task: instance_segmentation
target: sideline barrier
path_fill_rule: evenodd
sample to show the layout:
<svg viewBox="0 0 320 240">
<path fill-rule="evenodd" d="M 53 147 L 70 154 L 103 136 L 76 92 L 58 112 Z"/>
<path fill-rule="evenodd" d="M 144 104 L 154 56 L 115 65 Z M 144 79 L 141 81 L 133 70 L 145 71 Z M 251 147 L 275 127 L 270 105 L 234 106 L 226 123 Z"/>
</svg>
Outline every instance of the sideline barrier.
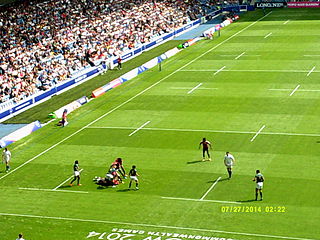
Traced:
<svg viewBox="0 0 320 240">
<path fill-rule="evenodd" d="M 35 121 L 15 131 L 4 137 L 0 140 L 0 144 L 1 148 L 3 148 L 14 142 L 15 142 L 21 139 L 35 131 L 42 127 L 39 121 Z"/>
<path fill-rule="evenodd" d="M 218 24 L 217 23 L 214 27 L 210 28 L 202 33 L 202 37 L 208 37 L 212 36 L 215 32 L 220 30 L 222 28 L 229 25 L 233 22 L 239 19 L 239 17 L 240 16 L 236 15 L 232 18 L 229 18 L 222 22 L 223 23 Z"/>
<path fill-rule="evenodd" d="M 147 70 L 155 66 L 166 59 L 171 57 L 178 53 L 180 51 L 176 48 L 174 48 L 157 57 L 152 59 L 144 64 L 130 71 L 116 79 L 115 79 L 103 86 L 97 89 L 92 92 L 92 97 L 96 98 L 102 95 L 106 92 L 120 85 L 124 82 L 128 81 Z"/>
<path fill-rule="evenodd" d="M 86 96 L 84 96 L 79 99 L 68 104 L 60 108 L 54 112 L 53 113 L 54 117 L 57 118 L 62 118 L 62 117 L 64 110 L 68 110 L 67 111 L 68 114 L 77 109 L 83 105 L 88 102 L 88 100 Z"/>
<path fill-rule="evenodd" d="M 3 107 L 4 108 L 0 107 L 0 123 L 12 117 L 37 105 L 45 101 L 49 100 L 52 96 L 57 95 L 66 91 L 90 79 L 107 70 L 108 66 L 104 63 L 94 67 L 90 67 L 86 69 L 81 70 L 73 75 L 73 78 L 67 80 L 58 84 L 52 88 L 48 90 L 37 93 L 25 99 L 18 103 Z M 128 52 L 124 53 L 121 57 L 124 62 L 135 57 L 145 51 L 147 51 L 172 39 L 200 25 L 201 21 L 202 20 L 198 19 L 187 24 L 182 27 L 162 36 L 160 36 L 152 41 L 141 46 Z M 117 58 L 111 60 L 115 65 L 117 62 Z M 120 83 L 114 82 L 115 85 Z"/>
</svg>

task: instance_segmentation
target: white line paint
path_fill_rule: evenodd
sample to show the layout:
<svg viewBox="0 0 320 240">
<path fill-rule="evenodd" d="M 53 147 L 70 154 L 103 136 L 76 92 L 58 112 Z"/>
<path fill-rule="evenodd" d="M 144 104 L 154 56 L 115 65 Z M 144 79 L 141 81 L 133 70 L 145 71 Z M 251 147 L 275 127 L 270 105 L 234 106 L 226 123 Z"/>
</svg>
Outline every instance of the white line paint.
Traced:
<svg viewBox="0 0 320 240">
<path fill-rule="evenodd" d="M 236 57 L 235 58 L 236 61 L 238 59 L 245 54 L 245 52 L 242 53 Z"/>
<path fill-rule="evenodd" d="M 320 57 L 320 55 L 304 55 L 302 56 L 309 57 Z"/>
<path fill-rule="evenodd" d="M 188 90 L 188 94 L 192 93 L 193 91 L 200 87 L 203 83 L 201 83 L 199 84 L 193 88 L 189 91 Z"/>
<path fill-rule="evenodd" d="M 220 176 L 212 185 L 208 190 L 200 199 L 200 200 L 204 200 L 204 199 L 208 194 L 215 186 L 221 178 Z"/>
<path fill-rule="evenodd" d="M 255 139 L 262 131 L 265 127 L 265 125 L 263 125 L 259 130 L 252 138 L 250 141 L 253 142 Z"/>
<path fill-rule="evenodd" d="M 227 55 L 220 55 L 218 56 L 227 57 L 236 57 L 239 55 L 232 54 L 234 55 L 229 54 L 231 55 L 225 54 Z M 245 56 L 252 57 L 260 57 L 261 55 L 252 54 L 254 55 L 251 54 L 249 56 L 248 54 Z"/>
<path fill-rule="evenodd" d="M 264 37 L 264 38 L 268 38 L 271 34 L 272 36 L 272 32 L 271 32 Z"/>
<path fill-rule="evenodd" d="M 67 182 L 73 177 L 75 176 L 73 175 L 71 176 L 63 182 L 57 186 L 53 189 L 51 190 L 55 190 L 54 191 L 61 187 L 61 186 Z M 81 173 L 83 170 L 82 168 L 79 172 Z"/>
<path fill-rule="evenodd" d="M 162 199 L 175 200 L 189 201 L 202 202 L 207 202 L 220 203 L 237 204 L 243 204 L 240 202 L 226 201 L 218 200 L 214 200 L 198 199 L 184 198 L 168 197 L 161 197 Z"/>
<path fill-rule="evenodd" d="M 70 217 L 58 217 L 39 215 L 22 214 L 10 213 L 0 213 L 0 216 L 22 217 L 27 218 L 45 219 L 56 220 L 83 222 L 96 223 L 100 223 L 118 225 L 122 226 L 123 225 L 136 226 L 156 228 L 171 229 L 180 230 L 197 231 L 204 232 L 219 233 L 236 235 L 243 236 L 249 236 L 256 237 L 260 240 L 262 238 L 260 237 L 276 239 L 301 240 L 318 240 L 314 239 L 299 237 L 295 237 L 283 236 L 271 235 L 256 233 L 235 232 L 212 229 L 199 228 L 185 227 L 176 226 L 160 225 L 151 224 L 137 223 L 123 222 L 113 221 L 94 219 L 68 218 Z"/>
<path fill-rule="evenodd" d="M 140 130 L 145 126 L 151 122 L 149 121 L 148 121 L 143 124 L 138 128 L 128 135 L 129 136 L 131 136 Z"/>
<path fill-rule="evenodd" d="M 188 90 L 191 88 L 189 87 L 171 87 L 171 89 L 184 90 Z M 212 88 L 200 87 L 196 90 L 216 90 L 219 88 Z"/>
<path fill-rule="evenodd" d="M 199 129 L 185 129 L 165 128 L 143 128 L 143 130 L 158 131 L 168 131 L 187 132 L 193 132 L 222 133 L 241 134 L 256 134 L 256 132 L 252 131 L 243 131 L 223 130 L 219 130 Z M 320 134 L 306 133 L 295 133 L 275 132 L 262 132 L 259 134 L 264 135 L 277 135 L 292 136 L 296 136 L 315 137 L 320 137 Z M 123 129 L 132 130 L 136 128 L 131 127 L 90 127 L 87 129 Z"/>
<path fill-rule="evenodd" d="M 226 67 L 227 66 L 224 66 L 218 70 L 213 74 L 215 75 L 219 73 L 219 72 L 224 70 Z"/>
<path fill-rule="evenodd" d="M 69 139 L 73 136 L 105 117 L 112 113 L 126 104 L 130 102 L 150 89 L 162 82 L 176 73 L 180 71 L 205 55 L 210 52 L 219 47 L 223 44 L 234 38 L 236 36 L 257 23 L 263 19 L 269 16 L 272 12 L 272 11 L 260 18 L 254 22 L 253 22 L 244 28 L 240 30 L 234 34 L 200 55 L 184 65 L 161 79 L 132 97 L 125 101 L 120 104 L 91 122 L 86 125 L 68 136 L 58 142 L 40 153 L 34 157 L 30 159 L 13 169 L 6 174 L 0 177 L 0 180 L 8 176 L 27 164 L 31 162 L 44 154 L 62 143 Z"/>
<path fill-rule="evenodd" d="M 297 85 L 297 87 L 291 92 L 289 96 L 291 96 L 297 91 L 300 86 L 301 85 Z"/>
<path fill-rule="evenodd" d="M 315 66 L 308 72 L 307 76 L 308 76 L 313 72 L 316 67 Z"/>
<path fill-rule="evenodd" d="M 268 72 L 275 72 L 292 73 L 307 73 L 310 71 L 302 70 L 281 70 L 263 69 L 254 69 L 256 70 L 250 69 L 229 69 L 225 70 L 222 71 L 226 72 Z M 183 70 L 180 71 L 184 72 L 215 72 L 221 70 L 207 69 L 187 69 Z M 313 73 L 319 73 L 320 71 L 313 71 Z"/>
<path fill-rule="evenodd" d="M 53 192 L 62 192 L 77 193 L 86 193 L 86 194 L 89 192 L 81 191 L 66 190 L 62 190 L 56 189 L 58 190 L 49 189 L 33 188 L 24 188 L 22 187 L 18 189 L 23 190 L 38 191 Z"/>
<path fill-rule="evenodd" d="M 320 92 L 320 90 L 313 89 L 315 90 L 309 89 L 311 90 L 305 89 L 301 89 L 297 90 L 297 91 L 301 92 L 299 91 L 304 92 Z M 269 89 L 267 90 L 276 91 L 291 91 L 291 89 Z"/>
<path fill-rule="evenodd" d="M 288 20 L 283 23 L 284 25 L 288 23 L 290 20 Z"/>
</svg>

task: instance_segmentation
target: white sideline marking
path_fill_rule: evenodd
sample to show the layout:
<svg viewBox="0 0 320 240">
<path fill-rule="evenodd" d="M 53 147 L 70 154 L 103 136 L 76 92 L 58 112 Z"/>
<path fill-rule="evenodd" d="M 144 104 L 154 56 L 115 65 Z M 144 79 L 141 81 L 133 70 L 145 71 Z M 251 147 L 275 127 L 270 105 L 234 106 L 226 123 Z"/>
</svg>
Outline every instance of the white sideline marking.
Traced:
<svg viewBox="0 0 320 240">
<path fill-rule="evenodd" d="M 52 190 L 54 191 L 61 187 L 61 186 L 67 182 L 73 177 L 75 176 L 73 175 L 71 176 L 63 182 L 53 189 Z M 81 173 L 83 170 L 82 168 L 79 172 Z"/>
<path fill-rule="evenodd" d="M 212 185 L 208 190 L 200 199 L 201 200 L 203 200 L 208 194 L 215 186 L 221 178 L 220 176 Z"/>
<path fill-rule="evenodd" d="M 283 23 L 283 24 L 287 24 L 290 20 L 288 20 Z"/>
<path fill-rule="evenodd" d="M 297 85 L 297 87 L 291 92 L 289 96 L 291 96 L 297 91 L 300 86 L 301 85 Z"/>
<path fill-rule="evenodd" d="M 139 223 L 121 222 L 104 220 L 92 219 L 69 218 L 67 217 L 57 217 L 38 215 L 21 214 L 7 213 L 0 213 L 0 216 L 9 216 L 20 217 L 31 218 L 48 219 L 53 220 L 76 221 L 81 222 L 100 223 L 122 225 L 137 226 L 157 228 L 172 229 L 184 230 L 195 231 L 205 232 L 218 233 L 238 235 L 247 236 L 260 237 L 280 239 L 297 240 L 316 240 L 318 239 L 313 239 L 297 237 L 280 236 L 255 233 L 252 233 L 236 232 L 219 230 L 199 228 L 183 227 L 175 226 L 161 225 L 147 224 Z"/>
<path fill-rule="evenodd" d="M 191 93 L 202 85 L 204 83 L 201 83 L 199 84 L 190 90 L 188 93 L 189 95 Z"/>
<path fill-rule="evenodd" d="M 227 201 L 215 200 L 198 199 L 184 198 L 168 197 L 160 197 L 163 199 L 176 200 L 189 201 L 204 202 L 208 202 L 223 203 L 238 204 L 243 204 L 240 202 Z"/>
<path fill-rule="evenodd" d="M 34 188 L 25 188 L 21 187 L 17 189 L 24 190 L 39 191 L 57 192 L 64 192 L 79 193 L 88 193 L 90 192 L 81 191 L 65 190 L 61 190 L 55 189 L 57 190 L 52 189 L 48 189 Z"/>
<path fill-rule="evenodd" d="M 252 138 L 250 141 L 253 142 L 255 139 L 261 132 L 265 127 L 265 125 L 263 125 L 259 130 Z"/>
<path fill-rule="evenodd" d="M 317 89 L 314 90 L 310 89 L 312 90 L 304 89 L 300 89 L 296 91 L 310 92 L 319 92 L 320 90 L 315 90 Z M 291 89 L 269 89 L 267 90 L 276 91 L 291 91 Z"/>
<path fill-rule="evenodd" d="M 190 87 L 171 87 L 171 89 L 186 90 L 190 89 Z M 219 88 L 213 88 L 199 87 L 198 90 L 216 90 Z"/>
<path fill-rule="evenodd" d="M 160 131 L 169 131 L 188 132 L 201 132 L 220 133 L 225 133 L 244 134 L 254 134 L 257 132 L 251 131 L 242 131 L 222 130 L 218 130 L 198 129 L 185 129 L 165 128 L 143 128 L 143 130 Z M 275 132 L 262 132 L 259 134 L 264 135 L 276 135 L 293 136 L 297 136 L 316 137 L 320 137 L 320 134 L 304 133 L 295 133 Z M 136 128 L 131 127 L 87 127 L 90 129 L 123 129 L 132 130 Z"/>
<path fill-rule="evenodd" d="M 131 136 L 140 130 L 145 126 L 151 122 L 149 121 L 146 122 L 134 131 L 127 136 Z"/>
<path fill-rule="evenodd" d="M 263 69 L 265 70 L 259 69 L 254 70 L 252 69 L 247 69 L 249 70 L 241 69 L 230 69 L 224 70 L 218 69 L 220 70 L 210 69 L 184 69 L 186 70 L 181 70 L 179 71 L 192 72 L 212 72 L 221 71 L 223 70 L 223 72 L 273 72 L 296 73 L 307 73 L 310 71 L 302 70 L 281 70 Z M 313 73 L 319 73 L 320 71 L 313 71 Z"/>
<path fill-rule="evenodd" d="M 245 52 L 242 53 L 236 57 L 235 58 L 236 61 L 238 59 L 245 54 Z"/>
<path fill-rule="evenodd" d="M 264 38 L 268 38 L 271 34 L 272 36 L 272 32 L 271 32 L 264 37 Z"/>
<path fill-rule="evenodd" d="M 132 97 L 120 104 L 104 114 L 99 117 L 78 130 L 45 150 L 34 157 L 30 159 L 13 169 L 11 171 L 4 175 L 0 177 L 0 180 L 6 177 L 32 161 L 42 155 L 49 151 L 70 138 L 80 132 L 84 129 L 90 126 L 106 116 L 110 114 L 115 111 L 129 102 L 130 102 L 147 91 L 160 83 L 174 74 L 178 72 L 187 66 L 188 66 L 194 62 L 208 53 L 219 47 L 223 44 L 236 36 L 247 29 L 268 16 L 272 13 L 272 11 L 267 14 L 244 28 L 240 30 L 231 36 L 219 43 L 213 47 L 192 60 L 161 79 L 153 84 Z"/>
<path fill-rule="evenodd" d="M 213 74 L 215 75 L 219 73 L 219 72 L 225 70 L 223 69 L 227 67 L 225 66 L 224 66 L 218 70 Z"/>
<path fill-rule="evenodd" d="M 313 72 L 316 67 L 315 66 L 308 72 L 307 76 L 308 76 Z"/>
<path fill-rule="evenodd" d="M 302 56 L 309 57 L 320 57 L 320 55 L 304 55 Z"/>
</svg>

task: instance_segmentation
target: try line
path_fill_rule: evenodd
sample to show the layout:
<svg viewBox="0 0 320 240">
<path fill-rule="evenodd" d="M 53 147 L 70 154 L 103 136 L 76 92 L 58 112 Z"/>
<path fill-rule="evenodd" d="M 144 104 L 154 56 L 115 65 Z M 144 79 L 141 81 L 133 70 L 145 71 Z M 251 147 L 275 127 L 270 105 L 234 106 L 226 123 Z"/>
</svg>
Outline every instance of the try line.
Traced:
<svg viewBox="0 0 320 240">
<path fill-rule="evenodd" d="M 39 215 L 22 214 L 10 213 L 0 213 L 0 216 L 7 216 L 24 218 L 41 219 L 45 219 L 63 221 L 71 221 L 93 223 L 115 224 L 121 226 L 125 225 L 134 226 L 146 227 L 157 228 L 169 229 L 182 230 L 195 231 L 204 232 L 219 233 L 236 235 L 243 236 L 249 236 L 256 237 L 261 239 L 261 237 L 266 238 L 278 239 L 299 240 L 318 240 L 314 239 L 299 237 L 281 236 L 264 234 L 254 233 L 239 232 L 227 231 L 212 229 L 199 228 L 185 227 L 176 226 L 162 225 L 148 224 L 140 223 L 122 222 L 105 220 L 93 219 L 72 218 L 68 217 L 59 217 Z"/>
<path fill-rule="evenodd" d="M 143 90 L 132 97 L 113 108 L 96 119 L 90 122 L 84 126 L 68 136 L 54 144 L 50 147 L 25 162 L 13 169 L 11 171 L 0 177 L 0 180 L 10 175 L 21 168 L 22 167 L 36 159 L 49 151 L 64 142 L 80 132 L 85 129 L 92 125 L 103 118 L 109 115 L 123 106 L 130 102 L 144 93 L 150 89 L 156 86 L 160 83 L 162 82 L 176 73 L 180 71 L 184 68 L 190 65 L 205 55 L 209 53 L 223 44 L 234 38 L 236 36 L 257 23 L 258 22 L 263 19 L 270 15 L 273 12 L 269 12 L 269 13 L 255 21 L 250 24 L 229 37 L 208 50 L 192 60 L 161 79 Z"/>
</svg>

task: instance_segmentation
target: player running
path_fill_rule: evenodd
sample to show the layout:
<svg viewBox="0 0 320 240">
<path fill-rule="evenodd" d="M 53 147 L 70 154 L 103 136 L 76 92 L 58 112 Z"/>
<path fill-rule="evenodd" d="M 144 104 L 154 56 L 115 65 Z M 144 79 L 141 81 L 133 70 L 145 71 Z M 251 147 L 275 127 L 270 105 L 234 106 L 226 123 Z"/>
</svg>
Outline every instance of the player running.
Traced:
<svg viewBox="0 0 320 240">
<path fill-rule="evenodd" d="M 139 176 L 137 172 L 135 164 L 134 166 L 133 164 L 132 168 L 129 173 L 130 178 L 129 189 L 131 188 L 132 181 L 135 181 L 136 183 L 136 190 L 140 189 L 138 187 L 138 183 L 139 185 L 138 179 L 137 177 Z"/>
<path fill-rule="evenodd" d="M 70 184 L 68 185 L 73 186 L 73 183 L 76 179 L 77 181 L 77 185 L 80 186 L 83 184 L 80 184 L 80 169 L 78 160 L 76 160 L 73 166 L 74 174 L 74 178 L 70 183 Z"/>
<path fill-rule="evenodd" d="M 258 191 L 260 194 L 260 199 L 262 202 L 263 198 L 262 191 L 263 187 L 264 177 L 260 172 L 260 170 L 256 170 L 256 174 L 253 180 L 254 181 L 256 182 L 256 188 L 255 199 L 257 202 L 258 195 Z"/>
<path fill-rule="evenodd" d="M 235 159 L 233 155 L 228 152 L 226 152 L 226 155 L 224 157 L 224 163 L 227 169 L 229 177 L 230 180 L 232 176 L 232 168 L 235 163 Z"/>
<path fill-rule="evenodd" d="M 9 172 L 11 168 L 10 169 L 11 153 L 6 147 L 3 151 L 2 156 L 2 162 L 5 163 L 6 167 L 6 170 L 4 171 Z"/>
<path fill-rule="evenodd" d="M 211 161 L 211 159 L 209 151 L 209 146 L 212 151 L 211 143 L 210 142 L 205 139 L 207 138 L 202 138 L 204 139 L 200 142 L 199 146 L 199 150 L 202 144 L 203 154 L 203 158 L 202 162 L 203 161 L 207 160 L 205 159 L 205 155 L 207 152 L 208 160 Z"/>
</svg>

